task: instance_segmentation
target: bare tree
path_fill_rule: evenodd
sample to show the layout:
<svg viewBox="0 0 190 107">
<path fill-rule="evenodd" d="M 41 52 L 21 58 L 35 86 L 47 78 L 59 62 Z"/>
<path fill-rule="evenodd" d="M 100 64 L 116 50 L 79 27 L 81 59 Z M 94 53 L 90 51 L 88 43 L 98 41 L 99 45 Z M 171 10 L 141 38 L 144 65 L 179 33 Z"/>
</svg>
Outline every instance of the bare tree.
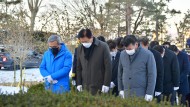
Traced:
<svg viewBox="0 0 190 107">
<path fill-rule="evenodd" d="M 31 13 L 29 17 L 29 15 L 27 15 L 30 19 L 30 31 L 33 31 L 34 30 L 35 20 L 40 7 L 42 2 L 42 0 L 27 0 L 30 12 Z"/>
<path fill-rule="evenodd" d="M 5 47 L 5 48 L 10 54 L 10 55 L 13 59 L 14 60 L 13 65 L 19 65 L 20 71 L 20 83 L 19 85 L 21 90 L 22 90 L 23 80 L 23 64 L 25 60 L 27 57 L 29 50 L 31 50 L 33 48 L 32 39 L 31 33 L 29 31 L 27 25 L 24 24 L 27 22 L 21 22 L 23 21 L 22 18 L 19 18 L 20 20 L 17 19 L 9 21 L 10 22 L 5 24 L 1 27 L 7 32 L 3 34 L 4 39 L 3 43 Z M 15 72 L 16 74 L 16 71 Z"/>
<path fill-rule="evenodd" d="M 110 7 L 109 3 L 105 4 L 105 1 L 101 0 L 81 0 L 80 2 L 77 0 L 70 0 L 68 3 L 63 0 L 62 0 L 62 4 L 68 5 L 67 6 L 67 8 L 69 13 L 72 13 L 72 15 L 76 15 L 74 17 L 77 22 L 78 25 L 82 27 L 87 27 L 91 29 L 96 36 L 96 34 L 100 35 L 99 34 L 107 36 L 109 36 L 110 28 L 112 26 L 112 27 L 116 28 L 115 23 L 114 24 L 114 25 L 115 26 L 110 25 L 113 24 L 113 23 L 109 23 L 113 20 L 112 19 L 116 20 L 116 19 L 109 17 L 111 16 Z"/>
<path fill-rule="evenodd" d="M 134 24 L 134 28 L 132 34 L 135 34 L 137 29 L 141 23 L 143 19 L 144 15 L 143 14 L 143 8 L 140 8 L 138 15 Z"/>
<path fill-rule="evenodd" d="M 183 49 L 184 47 L 185 49 L 185 45 L 186 39 L 189 39 L 184 36 L 188 35 L 188 33 L 190 29 L 190 10 L 189 10 L 183 15 L 185 15 L 182 21 L 181 20 L 179 24 L 175 23 L 176 28 L 177 30 L 179 42 L 181 43 Z"/>
<path fill-rule="evenodd" d="M 67 41 L 71 39 L 72 39 L 73 35 L 75 38 L 76 34 L 76 30 L 77 31 L 81 28 L 79 27 L 78 27 L 75 21 L 70 17 L 69 16 L 68 12 L 64 4 L 63 7 L 65 8 L 60 9 L 56 6 L 51 5 L 51 8 L 43 13 L 40 20 L 38 20 L 42 22 L 42 24 L 41 31 L 46 32 L 52 31 L 61 36 L 62 40 L 66 40 Z"/>
</svg>

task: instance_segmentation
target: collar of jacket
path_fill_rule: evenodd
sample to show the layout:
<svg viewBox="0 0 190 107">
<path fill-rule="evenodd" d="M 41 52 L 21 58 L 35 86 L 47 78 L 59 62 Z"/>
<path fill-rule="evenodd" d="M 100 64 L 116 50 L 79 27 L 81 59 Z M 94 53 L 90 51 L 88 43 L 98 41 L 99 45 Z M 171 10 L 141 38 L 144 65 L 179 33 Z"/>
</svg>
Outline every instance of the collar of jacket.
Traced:
<svg viewBox="0 0 190 107">
<path fill-rule="evenodd" d="M 98 39 L 94 37 L 95 40 L 94 43 L 97 47 L 100 43 L 100 39 L 99 41 Z"/>
<path fill-rule="evenodd" d="M 139 52 L 142 48 L 142 46 L 139 46 L 136 51 L 135 54 L 138 54 Z"/>
<path fill-rule="evenodd" d="M 120 52 L 118 51 L 115 57 L 116 58 L 120 57 Z"/>
<path fill-rule="evenodd" d="M 184 52 L 181 51 L 179 51 L 178 55 L 177 56 L 183 55 L 181 54 Z"/>
<path fill-rule="evenodd" d="M 136 57 L 139 53 L 142 48 L 140 45 L 136 50 L 134 55 L 131 56 L 131 64 L 135 59 Z M 130 56 L 126 53 L 126 54 L 128 57 Z"/>
<path fill-rule="evenodd" d="M 168 58 L 167 57 L 171 54 L 167 51 L 171 51 L 169 49 L 165 48 L 164 47 L 165 51 L 164 57 Z"/>
<path fill-rule="evenodd" d="M 112 64 L 112 69 L 115 68 L 116 64 L 117 63 L 118 63 L 120 56 L 120 52 L 118 51 L 115 57 L 115 60 L 113 66 Z"/>
<path fill-rule="evenodd" d="M 120 55 L 120 54 L 119 50 L 116 54 L 116 56 L 114 56 L 115 61 L 117 59 L 119 59 Z M 112 55 L 111 58 L 113 57 Z"/>
<path fill-rule="evenodd" d="M 64 55 L 67 49 L 64 43 L 59 44 L 61 45 L 60 51 L 59 52 L 55 58 L 53 59 L 55 59 L 63 55 L 63 53 Z M 53 52 L 52 54 L 51 49 L 47 50 L 51 53 L 52 56 L 53 54 Z"/>
</svg>

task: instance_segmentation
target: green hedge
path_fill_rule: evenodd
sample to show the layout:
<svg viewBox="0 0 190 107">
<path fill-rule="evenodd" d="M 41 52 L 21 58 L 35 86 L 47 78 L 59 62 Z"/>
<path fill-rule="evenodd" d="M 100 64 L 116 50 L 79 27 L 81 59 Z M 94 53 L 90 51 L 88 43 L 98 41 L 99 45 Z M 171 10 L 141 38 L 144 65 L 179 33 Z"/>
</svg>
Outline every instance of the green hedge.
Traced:
<svg viewBox="0 0 190 107">
<path fill-rule="evenodd" d="M 30 87 L 29 88 L 27 92 L 30 93 L 41 93 L 45 92 L 44 87 L 44 86 L 41 82 L 41 84 L 34 85 Z"/>
<path fill-rule="evenodd" d="M 93 96 L 86 92 L 79 93 L 74 90 L 73 89 L 70 93 L 62 94 L 63 95 L 52 94 L 51 92 L 45 91 L 44 92 L 43 85 L 44 84 L 41 84 L 37 85 L 30 87 L 27 93 L 23 94 L 22 93 L 14 95 L 0 95 L 0 107 L 171 107 L 170 103 L 168 102 L 162 102 L 161 104 L 157 104 L 156 101 L 150 102 L 143 101 L 145 100 L 143 99 L 136 98 L 126 99 L 122 99 L 118 97 L 115 97 L 111 95 L 105 94 L 94 96 Z"/>
</svg>

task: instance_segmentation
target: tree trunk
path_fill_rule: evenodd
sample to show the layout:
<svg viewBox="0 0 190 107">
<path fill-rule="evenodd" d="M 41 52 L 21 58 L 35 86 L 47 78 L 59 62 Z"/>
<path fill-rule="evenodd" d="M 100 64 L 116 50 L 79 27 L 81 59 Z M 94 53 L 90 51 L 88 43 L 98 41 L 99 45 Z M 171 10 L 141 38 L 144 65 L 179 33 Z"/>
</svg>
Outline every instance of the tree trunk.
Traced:
<svg viewBox="0 0 190 107">
<path fill-rule="evenodd" d="M 119 9 L 118 16 L 119 16 L 118 23 L 118 37 L 120 37 L 120 15 L 121 7 L 121 3 L 119 1 L 118 11 Z"/>
<path fill-rule="evenodd" d="M 127 5 L 126 8 L 126 17 L 125 15 L 126 21 L 126 35 L 130 34 L 129 33 L 128 28 L 128 22 L 127 9 Z"/>
<path fill-rule="evenodd" d="M 30 31 L 33 32 L 34 31 L 34 27 L 35 23 L 36 13 L 35 12 L 31 12 L 31 16 L 30 21 L 31 22 Z"/>
<path fill-rule="evenodd" d="M 15 60 L 14 63 L 14 86 L 16 83 L 16 69 Z M 14 59 L 16 59 L 15 57 Z"/>
<path fill-rule="evenodd" d="M 118 23 L 118 37 L 120 37 L 120 23 Z"/>
<path fill-rule="evenodd" d="M 141 8 L 138 15 L 136 20 L 134 24 L 134 28 L 132 34 L 135 34 L 137 29 L 142 21 L 143 19 L 143 15 L 141 15 L 141 14 L 143 10 L 143 8 Z"/>
<path fill-rule="evenodd" d="M 159 27 L 159 22 L 157 17 L 156 20 L 156 29 L 155 27 L 156 31 L 156 41 L 158 41 L 159 33 L 158 35 Z"/>
<path fill-rule="evenodd" d="M 126 35 L 130 35 L 131 33 L 131 12 L 132 12 L 131 8 L 131 4 L 127 3 L 126 4 Z"/>
<path fill-rule="evenodd" d="M 103 36 L 105 36 L 104 33 L 103 23 L 100 24 L 101 28 L 101 33 L 99 33 Z"/>
<path fill-rule="evenodd" d="M 22 76 L 23 78 L 22 73 L 23 69 L 22 68 L 22 62 L 20 60 L 20 85 L 19 85 L 21 92 L 22 90 Z"/>
<path fill-rule="evenodd" d="M 39 8 L 41 4 L 42 0 L 28 0 L 28 4 L 30 12 L 31 12 L 30 20 L 31 24 L 30 22 L 30 28 L 31 32 L 33 32 L 35 23 L 35 19 L 37 14 L 39 10 Z"/>
</svg>

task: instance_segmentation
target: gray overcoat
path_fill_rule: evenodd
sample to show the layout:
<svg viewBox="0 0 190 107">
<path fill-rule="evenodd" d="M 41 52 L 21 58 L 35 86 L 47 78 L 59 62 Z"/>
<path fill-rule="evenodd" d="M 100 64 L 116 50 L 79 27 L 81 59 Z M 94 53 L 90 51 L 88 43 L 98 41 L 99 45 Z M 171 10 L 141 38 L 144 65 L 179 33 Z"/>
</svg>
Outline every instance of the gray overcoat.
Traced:
<svg viewBox="0 0 190 107">
<path fill-rule="evenodd" d="M 139 47 L 133 56 L 129 56 L 126 52 L 125 50 L 121 52 L 119 64 L 118 69 L 118 87 L 119 91 L 124 90 L 125 94 L 125 98 L 132 96 L 143 97 L 147 94 L 149 95 L 153 95 L 154 93 L 155 88 L 157 71 L 156 70 L 156 65 L 154 57 L 152 53 L 148 50 L 144 49 L 141 47 Z"/>
</svg>

